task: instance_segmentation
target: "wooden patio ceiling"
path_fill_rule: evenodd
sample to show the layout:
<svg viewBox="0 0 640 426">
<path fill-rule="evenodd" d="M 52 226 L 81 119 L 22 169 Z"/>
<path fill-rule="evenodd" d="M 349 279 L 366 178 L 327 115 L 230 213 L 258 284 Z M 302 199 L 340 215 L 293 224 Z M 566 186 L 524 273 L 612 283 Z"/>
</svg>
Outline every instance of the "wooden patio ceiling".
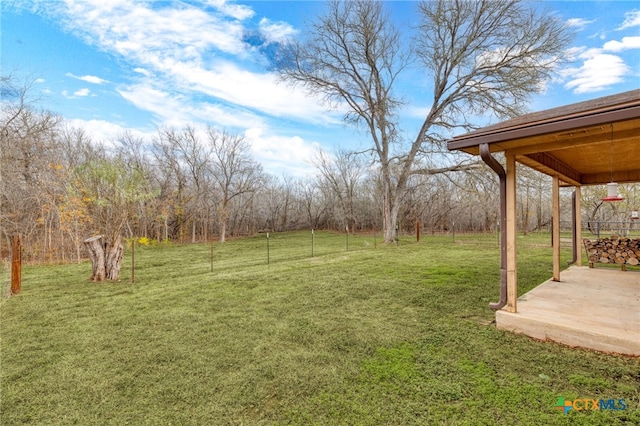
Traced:
<svg viewBox="0 0 640 426">
<path fill-rule="evenodd" d="M 457 136 L 448 142 L 448 150 L 460 150 L 478 156 L 480 143 L 488 143 L 491 152 L 503 152 L 507 155 L 514 155 L 517 161 L 548 175 L 557 175 L 564 184 L 577 186 L 603 184 L 613 181 L 620 183 L 640 182 L 640 89 L 610 96 L 529 114 L 472 132 Z"/>
</svg>

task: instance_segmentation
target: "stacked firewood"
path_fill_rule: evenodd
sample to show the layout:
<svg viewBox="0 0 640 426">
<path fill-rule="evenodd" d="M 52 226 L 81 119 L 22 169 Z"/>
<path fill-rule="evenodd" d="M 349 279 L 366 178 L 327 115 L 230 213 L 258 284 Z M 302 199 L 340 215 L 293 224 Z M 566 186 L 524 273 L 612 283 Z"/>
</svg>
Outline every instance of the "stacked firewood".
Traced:
<svg viewBox="0 0 640 426">
<path fill-rule="evenodd" d="M 588 257 L 589 266 L 593 267 L 594 263 L 615 264 L 621 265 L 623 271 L 626 265 L 631 265 L 635 266 L 640 264 L 640 239 L 633 239 L 622 237 L 614 237 L 594 240 L 585 239 L 583 240 Z"/>
</svg>

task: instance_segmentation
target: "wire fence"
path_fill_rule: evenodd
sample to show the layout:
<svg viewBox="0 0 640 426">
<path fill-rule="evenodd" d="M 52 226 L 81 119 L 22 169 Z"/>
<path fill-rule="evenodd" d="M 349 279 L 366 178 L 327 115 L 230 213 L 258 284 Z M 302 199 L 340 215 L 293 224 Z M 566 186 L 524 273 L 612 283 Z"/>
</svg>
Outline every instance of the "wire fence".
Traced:
<svg viewBox="0 0 640 426">
<path fill-rule="evenodd" d="M 252 238 L 253 245 L 248 247 L 256 251 L 252 263 L 258 264 L 263 263 L 269 264 L 306 258 L 320 257 L 335 253 L 373 249 L 381 242 L 383 236 L 379 233 L 362 233 L 352 234 L 324 231 L 307 231 L 304 232 L 264 233 Z M 234 252 L 226 247 L 215 242 L 212 252 L 213 261 L 233 262 Z M 245 250 L 248 249 L 245 244 Z"/>
<path fill-rule="evenodd" d="M 599 238 L 614 235 L 625 237 L 634 238 L 640 237 L 640 220 L 630 220 L 628 221 L 591 221 L 584 224 L 583 229 L 583 234 L 587 234 L 589 233 Z"/>
<path fill-rule="evenodd" d="M 269 265 L 287 265 L 292 261 L 308 259 L 312 262 L 333 261 L 334 256 L 351 252 L 373 250 L 384 245 L 382 232 L 378 231 L 351 233 L 328 231 L 306 230 L 258 234 L 251 237 L 242 237 L 242 244 L 216 242 L 190 244 L 158 243 L 140 242 L 144 239 L 133 239 L 126 242 L 120 277 L 122 281 L 129 281 L 129 276 L 137 282 L 151 280 L 164 274 L 205 273 L 209 272 L 230 273 L 249 267 L 261 267 Z M 494 245 L 499 248 L 500 241 L 498 232 L 490 233 L 466 233 L 453 229 L 443 233 L 421 232 L 420 243 L 425 245 L 470 244 Z M 625 235 L 631 238 L 640 238 L 640 226 L 630 227 L 625 223 L 602 222 L 596 228 L 604 238 L 621 230 L 627 231 Z M 8 297 L 11 293 L 11 259 L 3 258 L 0 264 L 0 280 L 2 297 Z M 545 244 L 551 246 L 551 232 L 540 232 L 527 235 L 526 243 L 536 245 Z M 417 244 L 418 235 L 406 232 L 398 234 L 394 245 L 399 247 Z M 561 244 L 566 248 L 571 242 L 570 228 L 561 223 Z M 91 272 L 86 260 L 70 268 Z M 589 232 L 585 226 L 582 237 L 589 238 Z M 135 262 L 133 255 L 135 246 Z M 525 240 L 518 241 L 524 244 Z"/>
</svg>

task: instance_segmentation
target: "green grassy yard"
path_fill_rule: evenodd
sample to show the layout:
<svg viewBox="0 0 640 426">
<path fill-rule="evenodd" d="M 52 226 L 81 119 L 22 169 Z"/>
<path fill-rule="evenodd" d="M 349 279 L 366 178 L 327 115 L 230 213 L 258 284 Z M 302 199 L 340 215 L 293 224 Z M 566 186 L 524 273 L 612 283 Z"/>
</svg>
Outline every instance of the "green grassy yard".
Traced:
<svg viewBox="0 0 640 426">
<path fill-rule="evenodd" d="M 640 360 L 567 348 L 496 330 L 487 303 L 498 300 L 499 250 L 495 235 L 423 236 L 419 244 L 408 238 L 396 246 L 383 246 L 366 235 L 350 237 L 348 252 L 344 235 L 316 232 L 311 258 L 311 234 L 303 233 L 270 234 L 268 260 L 266 234 L 214 245 L 213 273 L 210 269 L 210 244 L 136 247 L 135 285 L 130 283 L 130 251 L 126 253 L 120 283 L 89 283 L 90 265 L 24 266 L 22 293 L 0 302 L 1 364 L 0 425 L 36 424 L 41 425 L 198 425 L 255 424 L 334 425 L 582 424 L 605 425 L 640 424 Z M 518 290 L 525 292 L 553 275 L 549 236 L 531 235 L 519 238 Z M 624 399 L 627 410 L 562 412 L 554 407 L 559 399 Z"/>
</svg>

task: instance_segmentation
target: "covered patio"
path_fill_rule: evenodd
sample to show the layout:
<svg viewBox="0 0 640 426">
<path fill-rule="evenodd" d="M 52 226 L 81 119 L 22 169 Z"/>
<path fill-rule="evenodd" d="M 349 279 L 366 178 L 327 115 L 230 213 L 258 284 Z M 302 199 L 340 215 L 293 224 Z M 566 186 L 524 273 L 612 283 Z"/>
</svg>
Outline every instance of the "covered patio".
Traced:
<svg viewBox="0 0 640 426">
<path fill-rule="evenodd" d="M 584 248 L 582 244 L 580 207 L 581 187 L 585 185 L 605 185 L 611 182 L 622 183 L 640 182 L 640 89 L 619 94 L 526 115 L 456 137 L 448 142 L 448 148 L 479 156 L 499 175 L 501 208 L 501 279 L 500 301 L 491 305 L 496 311 L 497 328 L 525 334 L 538 339 L 551 340 L 568 345 L 601 351 L 640 356 L 640 272 L 636 266 L 625 271 L 607 268 L 589 268 L 583 265 Z M 553 245 L 553 275 L 549 280 L 518 299 L 516 253 L 516 161 L 552 177 Z M 561 273 L 560 256 L 560 190 L 562 186 L 574 187 L 575 195 L 573 248 L 576 256 L 574 265 Z M 504 153 L 506 167 L 497 161 L 492 154 Z"/>
<path fill-rule="evenodd" d="M 572 266 L 563 272 L 561 283 L 551 279 L 518 298 L 518 313 L 512 313 L 502 310 L 496 311 L 496 321 L 498 328 L 525 334 L 536 339 L 556 341 L 570 346 L 587 348 L 604 352 L 632 355 L 640 355 L 640 272 L 634 272 L 600 268 L 592 269 L 585 267 Z"/>
</svg>

